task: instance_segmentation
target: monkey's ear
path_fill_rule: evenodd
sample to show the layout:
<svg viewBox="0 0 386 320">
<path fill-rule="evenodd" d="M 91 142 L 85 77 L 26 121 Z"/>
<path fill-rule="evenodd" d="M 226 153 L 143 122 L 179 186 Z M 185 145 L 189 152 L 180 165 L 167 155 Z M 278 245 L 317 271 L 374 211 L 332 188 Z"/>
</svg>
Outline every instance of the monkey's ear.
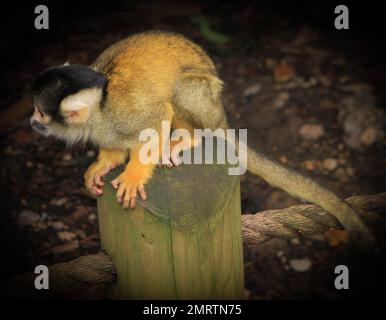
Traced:
<svg viewBox="0 0 386 320">
<path fill-rule="evenodd" d="M 85 123 L 89 118 L 93 108 L 99 105 L 101 100 L 102 94 L 102 90 L 98 88 L 93 88 L 89 89 L 84 89 L 80 91 L 75 94 L 69 96 L 62 100 L 60 107 L 61 113 L 68 123 L 78 124 Z"/>
</svg>

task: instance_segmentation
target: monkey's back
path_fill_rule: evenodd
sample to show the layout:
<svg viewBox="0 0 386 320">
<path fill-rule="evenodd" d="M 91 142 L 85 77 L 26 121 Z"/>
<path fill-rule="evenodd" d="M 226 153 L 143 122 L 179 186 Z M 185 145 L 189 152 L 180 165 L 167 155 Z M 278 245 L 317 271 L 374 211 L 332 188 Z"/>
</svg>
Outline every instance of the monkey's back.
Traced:
<svg viewBox="0 0 386 320">
<path fill-rule="evenodd" d="M 133 35 L 113 45 L 101 54 L 91 67 L 105 74 L 109 82 L 110 91 L 129 92 L 132 96 L 143 98 L 141 93 L 146 93 L 146 96 L 150 99 L 171 97 L 173 86 L 180 72 L 188 68 L 195 68 L 215 72 L 215 68 L 212 61 L 208 56 L 200 47 L 181 35 L 166 32 L 156 31 L 150 31 Z"/>
</svg>

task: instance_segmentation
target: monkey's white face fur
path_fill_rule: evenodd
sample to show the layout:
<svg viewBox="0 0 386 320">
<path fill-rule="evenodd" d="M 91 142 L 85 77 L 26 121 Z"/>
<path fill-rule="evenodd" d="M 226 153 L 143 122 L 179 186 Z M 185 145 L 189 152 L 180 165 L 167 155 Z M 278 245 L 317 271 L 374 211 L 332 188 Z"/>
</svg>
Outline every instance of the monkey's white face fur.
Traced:
<svg viewBox="0 0 386 320">
<path fill-rule="evenodd" d="M 80 141 L 84 142 L 89 141 L 93 142 L 92 135 L 93 128 L 91 124 L 93 119 L 97 117 L 100 113 L 100 106 L 102 98 L 102 90 L 99 88 L 91 88 L 87 89 L 84 89 L 63 99 L 60 104 L 60 113 L 64 119 L 64 123 L 57 122 L 47 115 L 46 115 L 35 106 L 35 112 L 31 119 L 31 124 L 37 121 L 45 126 L 47 130 L 45 131 L 37 130 L 41 133 L 47 136 L 50 135 L 63 139 L 70 145 Z"/>
</svg>

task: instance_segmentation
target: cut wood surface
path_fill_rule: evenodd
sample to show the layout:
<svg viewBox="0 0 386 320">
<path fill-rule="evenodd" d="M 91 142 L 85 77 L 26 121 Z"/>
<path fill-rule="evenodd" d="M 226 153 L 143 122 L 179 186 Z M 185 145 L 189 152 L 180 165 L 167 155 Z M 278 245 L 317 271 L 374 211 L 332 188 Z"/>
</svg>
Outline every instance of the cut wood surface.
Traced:
<svg viewBox="0 0 386 320">
<path fill-rule="evenodd" d="M 239 177 L 228 175 L 226 165 L 183 165 L 175 168 L 157 168 L 154 176 L 147 186 L 148 200 L 139 202 L 135 210 L 128 209 L 124 210 L 117 201 L 115 196 L 116 192 L 108 182 L 105 187 L 103 196 L 98 199 L 99 219 L 102 247 L 111 257 L 116 267 L 118 276 L 115 294 L 116 298 L 143 299 L 238 299 L 243 298 L 244 285 L 240 201 Z M 112 180 L 119 172 L 115 171 L 106 176 L 106 180 Z"/>
</svg>

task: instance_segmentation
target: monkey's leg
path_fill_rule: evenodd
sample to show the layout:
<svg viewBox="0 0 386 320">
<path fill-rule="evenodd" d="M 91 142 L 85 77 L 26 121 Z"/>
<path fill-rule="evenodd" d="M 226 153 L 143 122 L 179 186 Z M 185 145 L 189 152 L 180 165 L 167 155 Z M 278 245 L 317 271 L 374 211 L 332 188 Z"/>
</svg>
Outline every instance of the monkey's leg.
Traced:
<svg viewBox="0 0 386 320">
<path fill-rule="evenodd" d="M 154 119 L 152 123 L 147 123 L 151 127 L 158 132 L 158 139 L 156 139 L 156 143 L 151 144 L 149 150 L 146 146 L 147 154 L 151 158 L 149 163 L 148 159 L 143 159 L 143 148 L 147 143 L 140 142 L 130 149 L 130 159 L 123 172 L 115 179 L 111 182 L 113 187 L 118 190 L 116 195 L 118 202 L 120 202 L 124 208 L 134 208 L 136 205 L 136 197 L 138 192 L 143 200 L 146 200 L 146 194 L 144 188 L 144 186 L 151 177 L 155 167 L 158 163 L 161 154 L 160 150 L 163 142 L 162 135 L 163 135 L 161 121 L 166 120 L 171 122 L 173 117 L 174 112 L 171 103 L 164 103 L 153 107 L 163 110 L 163 114 L 161 118 Z M 156 159 L 151 156 L 155 154 L 157 154 Z M 166 135 L 170 136 L 170 130 Z"/>
<path fill-rule="evenodd" d="M 186 121 L 180 118 L 174 117 L 173 119 L 172 126 L 173 130 L 184 129 L 189 132 L 189 136 L 184 136 L 184 140 L 183 138 L 182 141 L 170 141 L 169 152 L 164 152 L 163 150 L 162 156 L 161 165 L 166 165 L 167 167 L 178 166 L 182 163 L 181 159 L 179 158 L 179 154 L 183 151 L 188 149 L 193 148 L 201 142 L 194 139 L 194 130 L 192 126 Z"/>
<path fill-rule="evenodd" d="M 125 169 L 120 175 L 111 182 L 112 186 L 117 190 L 116 196 L 119 203 L 121 203 L 124 208 L 135 208 L 136 204 L 137 191 L 143 200 L 147 198 L 144 186 L 151 176 L 156 165 L 155 163 L 144 164 L 140 158 L 140 151 L 142 144 L 136 146 L 130 153 L 130 160 Z"/>
<path fill-rule="evenodd" d="M 177 81 L 174 89 L 173 102 L 175 106 L 175 114 L 181 119 L 183 119 L 189 123 L 195 128 L 208 129 L 227 128 L 227 122 L 223 106 L 221 100 L 221 95 L 223 83 L 213 71 L 192 68 L 185 70 Z"/>
<path fill-rule="evenodd" d="M 125 162 L 127 153 L 122 150 L 116 150 L 100 149 L 97 161 L 92 164 L 88 169 L 84 175 L 86 188 L 94 195 L 99 195 L 103 193 L 103 187 L 104 183 L 102 177 L 115 167 L 124 163 Z"/>
</svg>

